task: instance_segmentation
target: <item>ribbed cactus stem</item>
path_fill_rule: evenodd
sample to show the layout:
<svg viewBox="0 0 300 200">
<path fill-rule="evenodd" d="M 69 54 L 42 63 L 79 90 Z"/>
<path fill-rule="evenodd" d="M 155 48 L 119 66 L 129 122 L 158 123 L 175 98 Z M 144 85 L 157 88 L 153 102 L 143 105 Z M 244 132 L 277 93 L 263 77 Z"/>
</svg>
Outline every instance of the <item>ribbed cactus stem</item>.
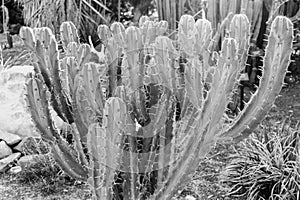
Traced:
<svg viewBox="0 0 300 200">
<path fill-rule="evenodd" d="M 115 171 L 118 167 L 119 160 L 121 157 L 121 141 L 125 125 L 124 115 L 125 117 L 127 110 L 125 103 L 121 99 L 116 97 L 112 97 L 107 100 L 104 109 L 104 114 L 102 127 L 97 124 L 93 124 L 89 127 L 88 138 L 88 144 L 89 153 L 91 161 L 90 160 L 89 178 L 88 182 L 92 185 L 96 199 L 100 199 L 107 200 L 112 199 L 112 184 L 114 180 Z"/>
<path fill-rule="evenodd" d="M 106 46 L 107 46 L 108 40 L 111 36 L 111 32 L 108 26 L 103 24 L 101 25 L 99 25 L 97 29 L 97 32 L 98 36 L 103 44 Z"/>
<path fill-rule="evenodd" d="M 66 21 L 68 22 L 63 22 L 60 27 L 60 31 L 61 39 L 63 46 L 64 49 L 67 50 L 67 47 L 69 43 L 74 42 L 79 43 L 79 38 L 76 27 L 75 26 L 72 22 Z"/>
<path fill-rule="evenodd" d="M 217 0 L 209 0 L 211 1 L 207 1 L 207 18 L 212 24 L 213 31 L 215 32 L 217 28 L 218 23 L 218 19 L 219 1 Z M 224 9 L 225 9 L 225 7 L 221 8 Z M 222 13 L 224 13 L 223 10 Z"/>
<path fill-rule="evenodd" d="M 112 36 L 117 43 L 119 47 L 118 50 L 120 50 L 124 47 L 125 43 L 125 28 L 122 23 L 118 22 L 113 22 L 115 23 L 112 23 L 110 27 Z"/>
<path fill-rule="evenodd" d="M 34 78 L 30 78 L 27 84 L 27 93 L 26 97 L 27 103 L 30 109 L 31 115 L 38 129 L 41 133 L 42 138 L 50 143 L 52 151 L 54 158 L 64 170 L 68 174 L 73 177 L 77 179 L 85 181 L 87 179 L 85 166 L 81 165 L 78 165 L 76 159 L 71 155 L 75 153 L 61 138 L 58 132 L 53 125 L 54 124 L 50 114 L 48 101 L 49 97 L 49 93 L 47 96 L 47 90 L 39 79 Z"/>
<path fill-rule="evenodd" d="M 260 81 L 260 86 L 247 104 L 245 108 L 224 133 L 221 134 L 221 138 L 235 139 L 233 141 L 239 141 L 248 136 L 257 125 L 261 121 L 272 106 L 281 89 L 287 69 L 287 67 L 290 62 L 290 56 L 292 51 L 293 33 L 293 24 L 287 17 L 279 16 L 272 22 L 270 34 L 268 38 L 268 43 L 263 61 L 263 74 Z"/>
<path fill-rule="evenodd" d="M 155 23 L 152 21 L 148 21 L 150 20 L 146 21 L 142 24 L 141 23 L 140 30 L 141 28 L 141 33 L 143 36 L 143 43 L 144 45 L 148 45 L 152 43 L 155 40 L 156 36 L 156 30 Z"/>
<path fill-rule="evenodd" d="M 7 7 L 3 4 L 1 5 L 2 13 L 2 21 L 3 33 L 6 33 L 8 31 L 9 15 L 9 11 Z"/>
<path fill-rule="evenodd" d="M 229 28 L 229 37 L 233 38 L 236 40 L 237 44 L 238 56 L 240 60 L 240 67 L 244 67 L 245 66 L 249 48 L 250 40 L 250 24 L 248 19 L 246 15 L 244 14 L 236 14 L 232 19 Z"/>
<path fill-rule="evenodd" d="M 62 169 L 65 172 L 70 176 L 78 180 L 83 181 L 87 181 L 88 177 L 88 173 L 87 166 L 83 165 L 80 164 L 82 163 L 78 163 L 78 161 L 76 157 L 76 152 L 72 149 L 70 148 L 66 142 L 62 140 L 59 140 L 54 143 L 51 144 L 51 151 L 55 160 Z"/>
<path fill-rule="evenodd" d="M 182 49 L 186 54 L 191 55 L 193 54 L 193 48 L 190 48 L 194 46 L 195 40 L 195 28 L 194 26 L 195 22 L 194 18 L 190 15 L 183 15 L 180 19 L 178 27 L 178 42 L 179 42 Z"/>
<path fill-rule="evenodd" d="M 133 92 L 134 91 L 143 85 L 143 75 L 144 67 L 140 68 L 138 64 L 139 62 L 140 56 L 139 58 L 139 53 L 142 48 L 142 38 L 140 30 L 135 27 L 130 27 L 125 30 L 126 37 L 126 48 L 125 50 L 127 62 L 127 67 L 123 70 L 126 70 L 128 74 L 127 73 L 128 77 L 124 77 L 126 82 L 127 87 L 133 90 L 129 92 Z"/>
<path fill-rule="evenodd" d="M 97 119 L 101 119 L 103 116 L 104 98 L 103 94 L 99 80 L 100 75 L 98 71 L 97 66 L 95 63 L 87 63 L 84 67 L 81 72 L 82 72 L 83 88 L 85 91 L 86 96 L 89 103 L 89 107 L 95 112 L 95 115 Z"/>
<path fill-rule="evenodd" d="M 58 138 L 59 138 L 58 132 L 57 131 L 53 125 L 54 123 L 52 120 L 50 113 L 48 101 L 49 95 L 49 93 L 43 84 L 42 81 L 36 78 L 33 77 L 28 80 L 26 87 L 27 89 L 26 100 L 28 107 L 29 105 L 29 110 L 34 121 L 38 129 L 41 133 L 43 139 L 47 141 L 51 142 Z"/>
<path fill-rule="evenodd" d="M 23 26 L 20 30 L 20 36 L 23 41 L 26 47 L 27 46 L 31 51 L 35 50 L 36 42 L 36 40 L 34 34 L 33 29 Z"/>
</svg>

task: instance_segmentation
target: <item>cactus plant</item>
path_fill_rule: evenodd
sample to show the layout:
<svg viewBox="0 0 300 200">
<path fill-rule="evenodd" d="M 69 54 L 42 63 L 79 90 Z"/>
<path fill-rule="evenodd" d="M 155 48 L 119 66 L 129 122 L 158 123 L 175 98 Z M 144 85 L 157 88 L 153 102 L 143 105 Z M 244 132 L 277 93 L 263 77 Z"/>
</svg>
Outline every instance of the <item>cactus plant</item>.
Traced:
<svg viewBox="0 0 300 200">
<path fill-rule="evenodd" d="M 143 17 L 139 27 L 129 27 L 125 29 L 119 22 L 109 27 L 102 25 L 98 28 L 98 33 L 105 46 L 106 64 L 92 63 L 89 58 L 89 45 L 80 44 L 68 37 L 64 42 L 65 50 L 74 49 L 63 58 L 57 49 L 55 37 L 46 27 L 35 31 L 26 27 L 22 28 L 20 33 L 25 43 L 33 52 L 32 56 L 36 74 L 29 77 L 26 99 L 33 119 L 42 137 L 51 144 L 54 157 L 61 167 L 71 176 L 88 182 L 93 190 L 94 199 L 170 199 L 190 178 L 200 161 L 217 142 L 237 142 L 248 136 L 270 109 L 281 88 L 292 49 L 293 26 L 289 19 L 277 16 L 272 24 L 264 59 L 264 70 L 259 87 L 245 107 L 235 118 L 228 120 L 226 113 L 227 105 L 231 101 L 232 91 L 238 82 L 240 72 L 245 66 L 245 58 L 248 52 L 250 24 L 245 14 L 233 16 L 230 26 L 230 33 L 222 42 L 221 52 L 210 52 L 212 33 L 211 23 L 205 19 L 200 19 L 195 22 L 191 15 L 183 15 L 179 23 L 178 41 L 174 41 L 163 35 L 166 28 L 166 22 L 152 22 Z M 72 140 L 67 143 L 63 133 L 58 132 L 49 113 L 49 106 L 53 107 L 66 124 L 62 132 L 70 134 Z M 77 32 L 63 28 L 61 34 L 68 30 L 67 37 Z M 77 46 L 81 46 L 86 50 L 76 51 Z M 47 42 L 44 38 L 50 38 Z"/>
</svg>

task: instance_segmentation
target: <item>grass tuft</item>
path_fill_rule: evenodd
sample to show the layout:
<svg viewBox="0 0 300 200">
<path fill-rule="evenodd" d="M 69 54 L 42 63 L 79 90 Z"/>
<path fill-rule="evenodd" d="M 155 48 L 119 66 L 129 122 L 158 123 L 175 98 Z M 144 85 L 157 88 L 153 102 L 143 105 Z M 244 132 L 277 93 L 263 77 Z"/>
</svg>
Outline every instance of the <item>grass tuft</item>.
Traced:
<svg viewBox="0 0 300 200">
<path fill-rule="evenodd" d="M 221 182 L 230 186 L 228 193 L 228 196 L 235 197 L 242 197 L 253 200 L 260 200 L 264 199 L 269 200 L 296 200 L 300 199 L 300 140 L 299 127 L 297 124 L 296 128 L 291 128 L 289 122 L 282 122 L 284 123 L 273 125 L 263 125 L 259 131 L 241 144 L 232 157 L 230 162 L 220 176 Z"/>
<path fill-rule="evenodd" d="M 63 173 L 59 167 L 52 158 L 49 153 L 49 155 L 47 155 L 42 159 L 37 160 L 37 161 L 28 167 L 24 168 L 21 172 L 16 175 L 17 176 L 16 178 L 20 184 L 30 185 L 33 189 L 34 187 L 36 191 L 40 191 L 43 196 L 46 196 L 55 193 L 61 192 L 62 188 L 63 187 L 60 187 L 63 182 Z"/>
</svg>

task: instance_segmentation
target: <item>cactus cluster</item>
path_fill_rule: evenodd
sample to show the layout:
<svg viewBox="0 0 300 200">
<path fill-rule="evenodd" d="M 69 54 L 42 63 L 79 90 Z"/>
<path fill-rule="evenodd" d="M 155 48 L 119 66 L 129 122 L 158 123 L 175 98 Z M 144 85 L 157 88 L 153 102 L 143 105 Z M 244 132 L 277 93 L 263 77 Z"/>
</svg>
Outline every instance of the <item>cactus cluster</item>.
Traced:
<svg viewBox="0 0 300 200">
<path fill-rule="evenodd" d="M 272 24 L 264 59 L 263 73 L 259 87 L 245 107 L 235 118 L 228 122 L 226 114 L 227 106 L 239 81 L 240 73 L 244 68 L 249 47 L 250 33 L 250 24 L 245 14 L 236 14 L 231 20 L 228 36 L 223 39 L 221 52 L 212 52 L 214 42 L 211 22 L 205 19 L 194 20 L 191 15 L 184 15 L 180 18 L 177 41 L 164 36 L 168 26 L 165 21 L 154 22 L 143 16 L 138 27 L 131 26 L 125 29 L 121 23 L 115 22 L 111 26 L 99 25 L 98 34 L 105 47 L 105 63 L 92 62 L 92 47 L 87 44 L 80 44 L 75 26 L 69 22 L 64 22 L 60 30 L 63 52 L 58 50 L 58 43 L 49 28 L 32 29 L 27 27 L 22 28 L 20 34 L 25 44 L 32 52 L 32 59 L 36 72 L 28 78 L 26 99 L 33 120 L 43 139 L 47 140 L 52 147 L 53 156 L 64 171 L 74 178 L 88 182 L 91 186 L 95 199 L 171 199 L 176 192 L 189 181 L 199 162 L 217 142 L 233 141 L 237 142 L 248 136 L 269 110 L 281 88 L 292 50 L 293 26 L 289 19 L 277 16 Z M 51 106 L 66 124 L 59 132 L 48 110 Z"/>
</svg>

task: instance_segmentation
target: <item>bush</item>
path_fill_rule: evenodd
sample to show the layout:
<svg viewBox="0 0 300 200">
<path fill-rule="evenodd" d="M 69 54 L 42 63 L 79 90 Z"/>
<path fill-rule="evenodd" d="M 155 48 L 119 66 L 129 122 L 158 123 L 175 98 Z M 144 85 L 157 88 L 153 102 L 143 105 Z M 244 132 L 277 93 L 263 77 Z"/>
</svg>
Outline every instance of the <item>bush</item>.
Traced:
<svg viewBox="0 0 300 200">
<path fill-rule="evenodd" d="M 275 125 L 262 126 L 258 133 L 253 135 L 247 140 L 241 144 L 239 149 L 236 149 L 236 154 L 232 157 L 231 161 L 222 174 L 220 178 L 222 183 L 229 185 L 230 189 L 228 193 L 229 196 L 235 196 L 246 197 L 247 199 L 256 200 L 266 199 L 271 200 L 278 200 L 282 199 L 289 200 L 300 200 L 300 142 L 299 127 L 297 124 L 296 128 L 291 128 L 289 123 L 285 122 L 279 125 Z"/>
</svg>

